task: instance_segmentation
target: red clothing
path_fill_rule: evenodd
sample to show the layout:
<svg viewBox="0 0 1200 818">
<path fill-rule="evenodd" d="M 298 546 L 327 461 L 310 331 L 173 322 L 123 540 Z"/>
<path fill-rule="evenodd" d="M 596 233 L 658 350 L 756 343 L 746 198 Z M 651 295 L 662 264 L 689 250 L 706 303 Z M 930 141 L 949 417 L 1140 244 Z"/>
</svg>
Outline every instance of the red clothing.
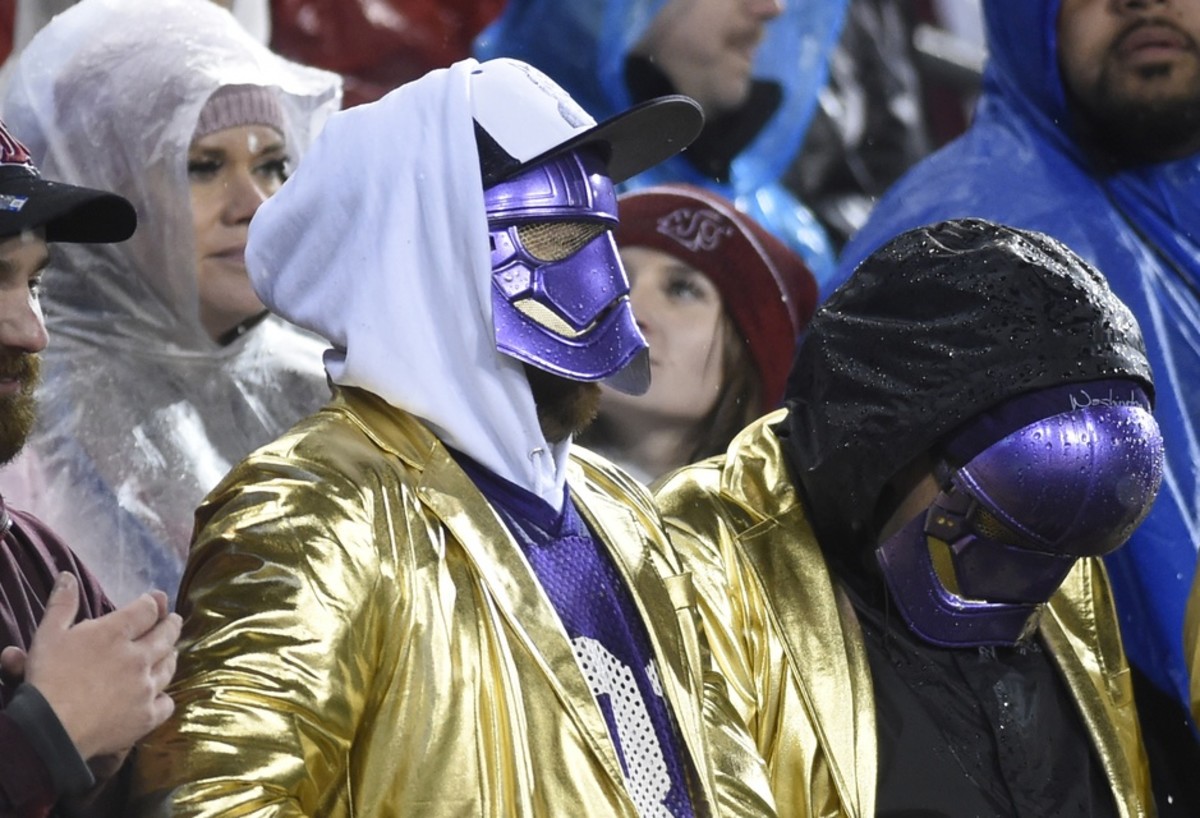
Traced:
<svg viewBox="0 0 1200 818">
<path fill-rule="evenodd" d="M 392 89 L 435 68 L 443 67 L 471 55 L 473 38 L 500 13 L 506 0 L 318 0 L 272 0 L 272 49 L 293 60 L 341 73 L 345 81 L 345 108 L 377 99 Z"/>
<path fill-rule="evenodd" d="M 27 650 L 45 609 L 46 602 L 58 573 L 69 570 L 79 579 L 80 591 L 79 621 L 109 612 L 113 607 L 96 581 L 65 544 L 34 517 L 5 507 L 0 500 L 0 614 L 0 647 L 17 646 Z M 30 818 L 50 815 L 57 797 L 51 761 L 44 759 L 21 726 L 5 711 L 18 689 L 12 683 L 0 685 L 0 818 Z"/>
</svg>

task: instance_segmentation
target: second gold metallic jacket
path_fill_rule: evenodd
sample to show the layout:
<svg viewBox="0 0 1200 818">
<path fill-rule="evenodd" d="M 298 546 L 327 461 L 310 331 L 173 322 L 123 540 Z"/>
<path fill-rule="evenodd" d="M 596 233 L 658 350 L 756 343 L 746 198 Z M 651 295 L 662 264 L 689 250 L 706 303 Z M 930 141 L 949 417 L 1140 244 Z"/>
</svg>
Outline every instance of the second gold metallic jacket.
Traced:
<svg viewBox="0 0 1200 818">
<path fill-rule="evenodd" d="M 770 428 L 786 415 L 782 410 L 753 424 L 733 441 L 726 455 L 684 469 L 666 482 L 655 496 L 676 547 L 693 575 L 707 638 L 717 665 L 725 675 L 731 699 L 747 723 L 767 763 L 780 816 L 874 818 L 878 751 L 872 681 L 858 621 L 850 601 L 831 575 L 793 483 L 778 439 Z M 1039 632 L 1074 697 L 1123 817 L 1154 815 L 1147 762 L 1135 713 L 1129 669 L 1122 648 L 1106 574 L 1099 560 L 1081 560 L 1043 613 Z"/>
<path fill-rule="evenodd" d="M 329 406 L 235 468 L 197 513 L 198 530 L 180 596 L 186 619 L 172 718 L 141 746 L 135 786 L 139 815 L 380 817 L 391 816 L 637 816 L 605 723 L 554 610 L 506 527 L 443 446 L 422 423 L 363 390 L 344 389 Z M 577 507 L 608 547 L 647 624 L 665 694 L 696 772 L 692 794 L 699 815 L 773 815 L 765 772 L 699 642 L 692 586 L 668 547 L 647 494 L 605 462 L 580 451 L 568 478 Z"/>
</svg>

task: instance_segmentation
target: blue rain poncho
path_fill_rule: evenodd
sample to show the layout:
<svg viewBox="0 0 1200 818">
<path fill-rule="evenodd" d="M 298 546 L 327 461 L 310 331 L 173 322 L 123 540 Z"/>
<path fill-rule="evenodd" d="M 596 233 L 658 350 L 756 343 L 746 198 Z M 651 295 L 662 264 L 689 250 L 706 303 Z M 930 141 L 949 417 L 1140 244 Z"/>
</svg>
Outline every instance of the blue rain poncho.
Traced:
<svg viewBox="0 0 1200 818">
<path fill-rule="evenodd" d="M 782 103 L 763 128 L 733 162 L 728 184 L 707 177 L 680 155 L 634 178 L 627 188 L 679 181 L 705 186 L 730 199 L 800 253 L 820 283 L 833 276 L 833 252 L 823 229 L 810 212 L 778 182 L 798 152 L 827 76 L 827 59 L 838 39 L 847 0 L 823 0 L 819 2 L 788 2 L 782 15 L 768 23 L 755 62 L 754 78 L 778 83 L 783 91 Z M 505 56 L 522 59 L 544 71 L 599 121 L 636 104 L 624 78 L 627 58 L 667 0 L 509 0 L 502 16 L 476 38 L 475 51 L 479 60 Z"/>
<path fill-rule="evenodd" d="M 915 167 L 880 200 L 867 224 L 845 249 L 837 276 L 844 281 L 856 264 L 890 238 L 912 227 L 954 217 L 975 216 L 1050 233 L 1097 266 L 1141 323 L 1156 381 L 1156 415 L 1165 439 L 1167 462 L 1163 485 L 1152 512 L 1127 545 L 1108 558 L 1128 655 L 1159 687 L 1188 702 L 1187 672 L 1182 653 L 1182 623 L 1200 540 L 1200 505 L 1196 473 L 1200 450 L 1196 427 L 1200 414 L 1200 192 L 1200 156 L 1103 175 L 1093 172 L 1084 153 L 1069 136 L 1070 118 L 1056 56 L 1059 0 L 984 0 L 990 58 L 973 124 L 964 135 Z"/>
</svg>

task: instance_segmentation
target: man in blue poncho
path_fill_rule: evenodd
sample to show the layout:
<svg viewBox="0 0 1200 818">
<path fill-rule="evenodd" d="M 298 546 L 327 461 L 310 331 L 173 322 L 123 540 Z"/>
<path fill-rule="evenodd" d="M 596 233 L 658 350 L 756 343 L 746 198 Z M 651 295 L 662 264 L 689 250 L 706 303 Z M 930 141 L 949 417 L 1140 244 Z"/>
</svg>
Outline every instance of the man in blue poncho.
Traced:
<svg viewBox="0 0 1200 818">
<path fill-rule="evenodd" d="M 833 251 L 821 225 L 778 181 L 799 151 L 827 73 L 827 60 L 840 32 L 847 0 L 784 3 L 768 0 L 509 0 L 501 17 L 476 38 L 475 53 L 481 60 L 505 55 L 527 61 L 545 72 L 597 117 L 610 116 L 638 102 L 667 93 L 684 93 L 696 99 L 705 111 L 706 127 L 689 150 L 632 180 L 633 188 L 670 181 L 705 186 L 728 198 L 798 252 L 821 284 L 834 275 Z"/>
<path fill-rule="evenodd" d="M 984 0 L 990 58 L 974 123 L 963 136 L 916 167 L 879 202 L 870 220 L 846 250 L 838 274 L 843 280 L 863 257 L 906 228 L 953 217 L 978 216 L 1052 234 L 1096 265 L 1141 323 L 1158 388 L 1157 417 L 1165 439 L 1167 462 L 1163 485 L 1152 512 L 1124 550 L 1109 559 L 1128 655 L 1155 686 L 1180 702 L 1188 699 L 1181 630 L 1200 537 L 1200 491 L 1196 471 L 1200 446 L 1200 129 L 1200 2 L 1180 0 Z"/>
</svg>

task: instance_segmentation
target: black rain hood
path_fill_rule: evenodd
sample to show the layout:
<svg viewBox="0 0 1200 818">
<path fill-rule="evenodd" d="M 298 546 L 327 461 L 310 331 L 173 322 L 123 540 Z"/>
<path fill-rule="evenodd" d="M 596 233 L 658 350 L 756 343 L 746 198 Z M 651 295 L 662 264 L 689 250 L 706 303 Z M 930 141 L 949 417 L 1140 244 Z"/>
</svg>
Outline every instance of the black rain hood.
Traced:
<svg viewBox="0 0 1200 818">
<path fill-rule="evenodd" d="M 823 545 L 873 547 L 872 516 L 885 484 L 906 465 L 963 423 L 1003 401 L 1040 388 L 1093 380 L 1125 378 L 1141 382 L 1153 397 L 1151 373 L 1138 323 L 1096 270 L 1060 242 L 1044 234 L 973 219 L 959 219 L 905 232 L 868 257 L 815 314 L 795 359 L 785 395 L 789 414 L 779 432 Z"/>
</svg>

